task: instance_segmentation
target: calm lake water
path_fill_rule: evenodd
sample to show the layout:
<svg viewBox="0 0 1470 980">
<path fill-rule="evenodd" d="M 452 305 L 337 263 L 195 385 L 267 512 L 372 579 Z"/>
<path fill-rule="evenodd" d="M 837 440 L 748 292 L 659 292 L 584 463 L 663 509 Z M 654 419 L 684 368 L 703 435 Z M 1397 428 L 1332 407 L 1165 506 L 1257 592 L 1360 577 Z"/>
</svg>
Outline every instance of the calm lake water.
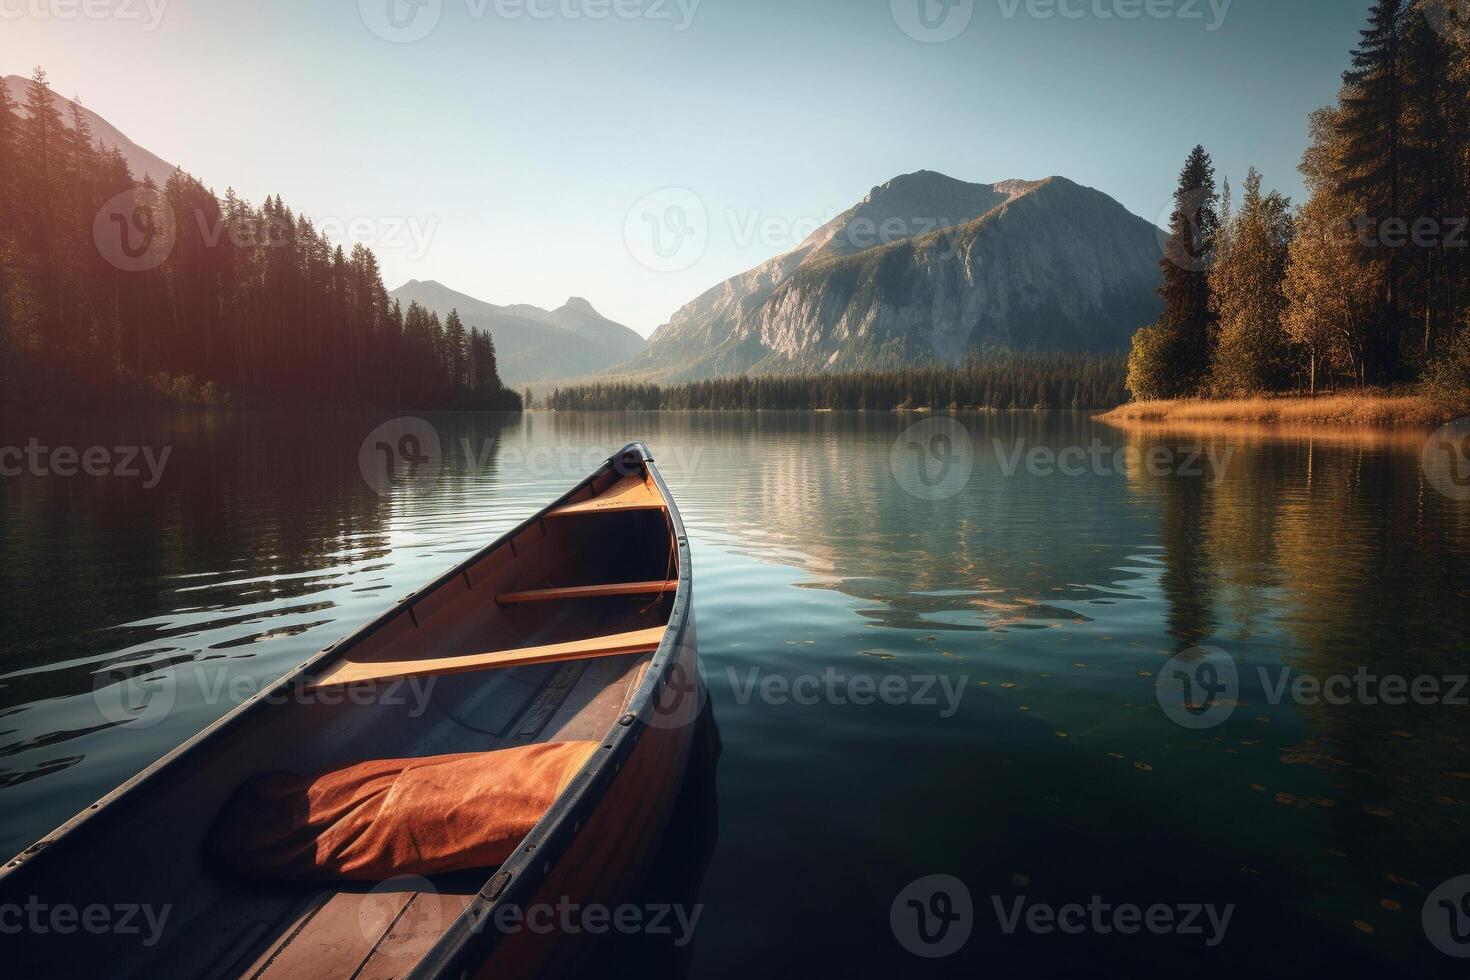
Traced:
<svg viewBox="0 0 1470 980">
<path fill-rule="evenodd" d="M 693 944 L 679 951 L 648 938 L 610 948 L 608 955 L 656 976 L 1082 975 L 1285 976 L 1320 969 L 1379 976 L 1464 975 L 1427 937 L 1420 916 L 1436 887 L 1470 871 L 1470 710 L 1454 679 L 1470 671 L 1470 505 L 1441 494 L 1420 470 L 1425 434 L 1122 433 L 1077 414 L 965 415 L 904 434 L 921 416 L 804 414 L 427 416 L 441 435 L 446 469 L 432 486 L 374 492 L 360 472 L 359 446 L 386 416 L 249 414 L 76 422 L 5 417 L 0 445 L 144 446 L 171 451 L 156 488 L 140 477 L 7 477 L 0 481 L 0 852 L 15 853 L 286 670 L 523 519 L 630 440 L 648 442 L 693 536 L 699 642 L 711 701 L 707 741 L 648 895 L 703 906 Z M 1080 934 L 1027 927 L 1030 911 L 1074 904 L 1231 910 L 1223 929 L 1199 914 L 1202 935 L 1085 927 Z M 130 716 L 104 677 L 114 664 L 144 665 L 172 709 Z M 953 921 L 944 939 L 969 938 L 950 958 L 915 957 L 918 910 Z M 1440 695 L 1400 705 L 1373 703 L 1392 677 L 1435 681 Z M 950 875 L 942 901 L 919 878 Z M 1314 681 L 1347 697 L 1310 697 Z M 1066 474 L 1047 459 L 1069 446 Z"/>
</svg>

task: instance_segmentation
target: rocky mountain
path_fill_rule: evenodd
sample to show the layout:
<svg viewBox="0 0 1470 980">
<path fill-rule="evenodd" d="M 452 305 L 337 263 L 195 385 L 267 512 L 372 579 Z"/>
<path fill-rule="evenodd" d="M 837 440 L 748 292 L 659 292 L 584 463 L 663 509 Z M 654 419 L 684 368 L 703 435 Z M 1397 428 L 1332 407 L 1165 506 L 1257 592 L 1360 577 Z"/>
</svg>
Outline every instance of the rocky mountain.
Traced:
<svg viewBox="0 0 1470 980">
<path fill-rule="evenodd" d="M 97 142 L 108 148 L 116 148 L 127 163 L 134 178 L 141 182 L 147 175 L 161 188 L 177 167 L 135 143 L 100 116 L 82 106 L 82 116 L 88 121 Z M 0 79 L 19 108 L 18 114 L 24 119 L 27 115 L 25 104 L 30 80 L 16 75 L 9 75 Z M 72 124 L 72 101 L 54 93 L 54 104 L 68 129 Z"/>
<path fill-rule="evenodd" d="M 842 370 L 932 361 L 953 362 L 994 349 L 1126 351 L 1133 333 L 1160 313 L 1160 231 L 1106 195 L 1060 177 L 986 185 L 963 182 L 934 172 L 918 172 L 877 187 L 863 201 L 814 233 L 800 247 L 715 287 L 677 312 L 624 372 L 664 380 L 679 380 L 737 373 Z"/>
<path fill-rule="evenodd" d="M 412 300 L 443 317 L 456 308 L 466 326 L 489 330 L 496 344 L 500 373 L 507 385 L 517 386 L 530 382 L 592 374 L 623 363 L 639 354 L 647 342 L 637 333 L 600 315 L 586 299 L 574 297 L 552 312 L 529 305 L 497 306 L 451 289 L 435 281 L 412 280 L 389 294 L 405 305 Z"/>
</svg>

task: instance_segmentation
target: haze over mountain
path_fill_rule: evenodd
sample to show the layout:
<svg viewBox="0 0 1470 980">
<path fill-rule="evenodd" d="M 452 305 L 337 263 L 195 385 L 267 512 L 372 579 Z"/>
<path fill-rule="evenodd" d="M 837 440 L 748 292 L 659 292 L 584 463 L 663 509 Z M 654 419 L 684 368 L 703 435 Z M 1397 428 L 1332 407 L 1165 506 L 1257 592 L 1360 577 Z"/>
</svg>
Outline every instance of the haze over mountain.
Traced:
<svg viewBox="0 0 1470 980">
<path fill-rule="evenodd" d="M 814 233 L 800 247 L 713 288 L 675 313 L 624 372 L 667 381 L 743 373 L 843 370 L 935 361 L 954 363 L 987 350 L 1125 351 L 1134 332 L 1160 314 L 1160 231 L 1106 195 L 1060 177 L 984 185 L 921 170 L 874 188 L 867 198 Z"/>
<path fill-rule="evenodd" d="M 94 140 L 106 148 L 116 148 L 127 163 L 135 180 L 141 182 L 148 176 L 161 188 L 177 167 L 135 143 L 100 116 L 81 105 L 81 112 L 93 131 Z M 30 80 L 16 75 L 3 76 L 3 82 L 18 107 L 18 114 L 22 119 L 28 116 L 25 106 Z M 72 123 L 71 109 L 73 101 L 53 92 L 53 101 L 65 125 L 71 129 Z"/>
<path fill-rule="evenodd" d="M 599 314 L 586 299 L 572 297 L 560 308 L 550 311 L 529 305 L 497 306 L 451 289 L 435 281 L 412 280 L 389 293 L 406 306 L 412 300 L 443 317 L 456 308 L 466 326 L 490 331 L 497 349 L 500 374 L 507 385 L 592 374 L 626 362 L 641 352 L 647 342 L 634 331 Z"/>
</svg>

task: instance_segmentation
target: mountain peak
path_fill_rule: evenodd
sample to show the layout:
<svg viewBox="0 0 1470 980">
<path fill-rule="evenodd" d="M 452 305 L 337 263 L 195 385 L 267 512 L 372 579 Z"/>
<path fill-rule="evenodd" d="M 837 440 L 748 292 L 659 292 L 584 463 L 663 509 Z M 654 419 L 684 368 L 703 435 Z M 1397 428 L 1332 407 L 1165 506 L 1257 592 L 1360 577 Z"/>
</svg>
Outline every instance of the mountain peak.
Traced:
<svg viewBox="0 0 1470 980">
<path fill-rule="evenodd" d="M 897 193 L 907 196 L 921 194 L 941 193 L 962 187 L 975 186 L 963 181 L 935 171 L 921 170 L 897 176 L 883 184 L 874 187 L 863 203 L 871 203 L 887 193 Z"/>
<path fill-rule="evenodd" d="M 562 308 L 568 310 L 600 318 L 600 314 L 597 311 L 587 299 L 580 297 L 573 296 L 568 299 Z"/>
<path fill-rule="evenodd" d="M 658 380 L 712 377 L 726 374 L 848 370 L 932 362 L 959 363 L 993 349 L 1099 351 L 1125 350 L 1135 329 L 1158 317 L 1159 260 L 1157 230 L 1106 195 L 1061 177 L 976 184 L 923 169 L 875 186 L 864 200 L 825 225 L 794 250 L 712 288 L 679 311 L 654 336 L 634 366 L 640 373 Z"/>
<path fill-rule="evenodd" d="M 432 279 L 421 281 L 414 278 L 389 294 L 404 303 L 414 301 L 442 316 L 456 308 L 466 326 L 490 332 L 496 344 L 502 377 L 509 384 L 578 377 L 609 369 L 632 359 L 646 344 L 639 334 L 598 314 L 586 299 L 572 296 L 562 308 L 550 312 L 532 305 L 498 306 L 454 290 Z"/>
</svg>

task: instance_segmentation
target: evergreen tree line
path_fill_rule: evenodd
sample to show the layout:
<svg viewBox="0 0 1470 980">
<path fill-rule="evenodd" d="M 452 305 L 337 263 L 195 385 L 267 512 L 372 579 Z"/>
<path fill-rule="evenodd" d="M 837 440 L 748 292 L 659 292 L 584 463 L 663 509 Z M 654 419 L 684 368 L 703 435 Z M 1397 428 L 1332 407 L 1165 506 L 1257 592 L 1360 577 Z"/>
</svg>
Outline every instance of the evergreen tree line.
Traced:
<svg viewBox="0 0 1470 980">
<path fill-rule="evenodd" d="M 1020 409 L 1108 409 L 1126 402 L 1124 359 L 1087 354 L 1010 353 L 958 366 L 929 366 L 890 370 L 800 376 L 784 375 L 721 378 L 667 386 L 637 383 L 596 383 L 556 389 L 546 398 L 545 407 L 557 411 L 636 410 L 769 410 Z"/>
<path fill-rule="evenodd" d="M 1301 165 L 1310 199 L 1298 209 L 1280 193 L 1264 190 L 1262 176 L 1251 168 L 1237 209 L 1227 181 L 1220 192 L 1209 154 L 1197 146 L 1181 171 L 1163 264 L 1165 310 L 1157 323 L 1138 332 L 1129 361 L 1128 388 L 1136 399 L 1242 395 L 1337 386 L 1393 385 L 1422 379 L 1440 395 L 1470 392 L 1470 25 L 1457 15 L 1456 0 L 1376 0 L 1336 102 L 1312 115 L 1310 144 Z"/>
<path fill-rule="evenodd" d="M 101 149 L 75 105 L 66 126 L 41 68 L 35 71 L 21 115 L 0 85 L 0 399 L 17 403 L 114 403 L 136 397 L 189 401 L 520 410 L 520 396 L 501 385 L 491 336 L 465 328 L 456 312 L 444 320 L 413 303 L 405 310 L 388 296 L 373 251 L 360 244 L 345 252 L 275 196 L 257 209 L 228 190 L 222 199 L 180 169 L 159 189 L 150 178 L 138 183 L 116 149 Z"/>
</svg>

